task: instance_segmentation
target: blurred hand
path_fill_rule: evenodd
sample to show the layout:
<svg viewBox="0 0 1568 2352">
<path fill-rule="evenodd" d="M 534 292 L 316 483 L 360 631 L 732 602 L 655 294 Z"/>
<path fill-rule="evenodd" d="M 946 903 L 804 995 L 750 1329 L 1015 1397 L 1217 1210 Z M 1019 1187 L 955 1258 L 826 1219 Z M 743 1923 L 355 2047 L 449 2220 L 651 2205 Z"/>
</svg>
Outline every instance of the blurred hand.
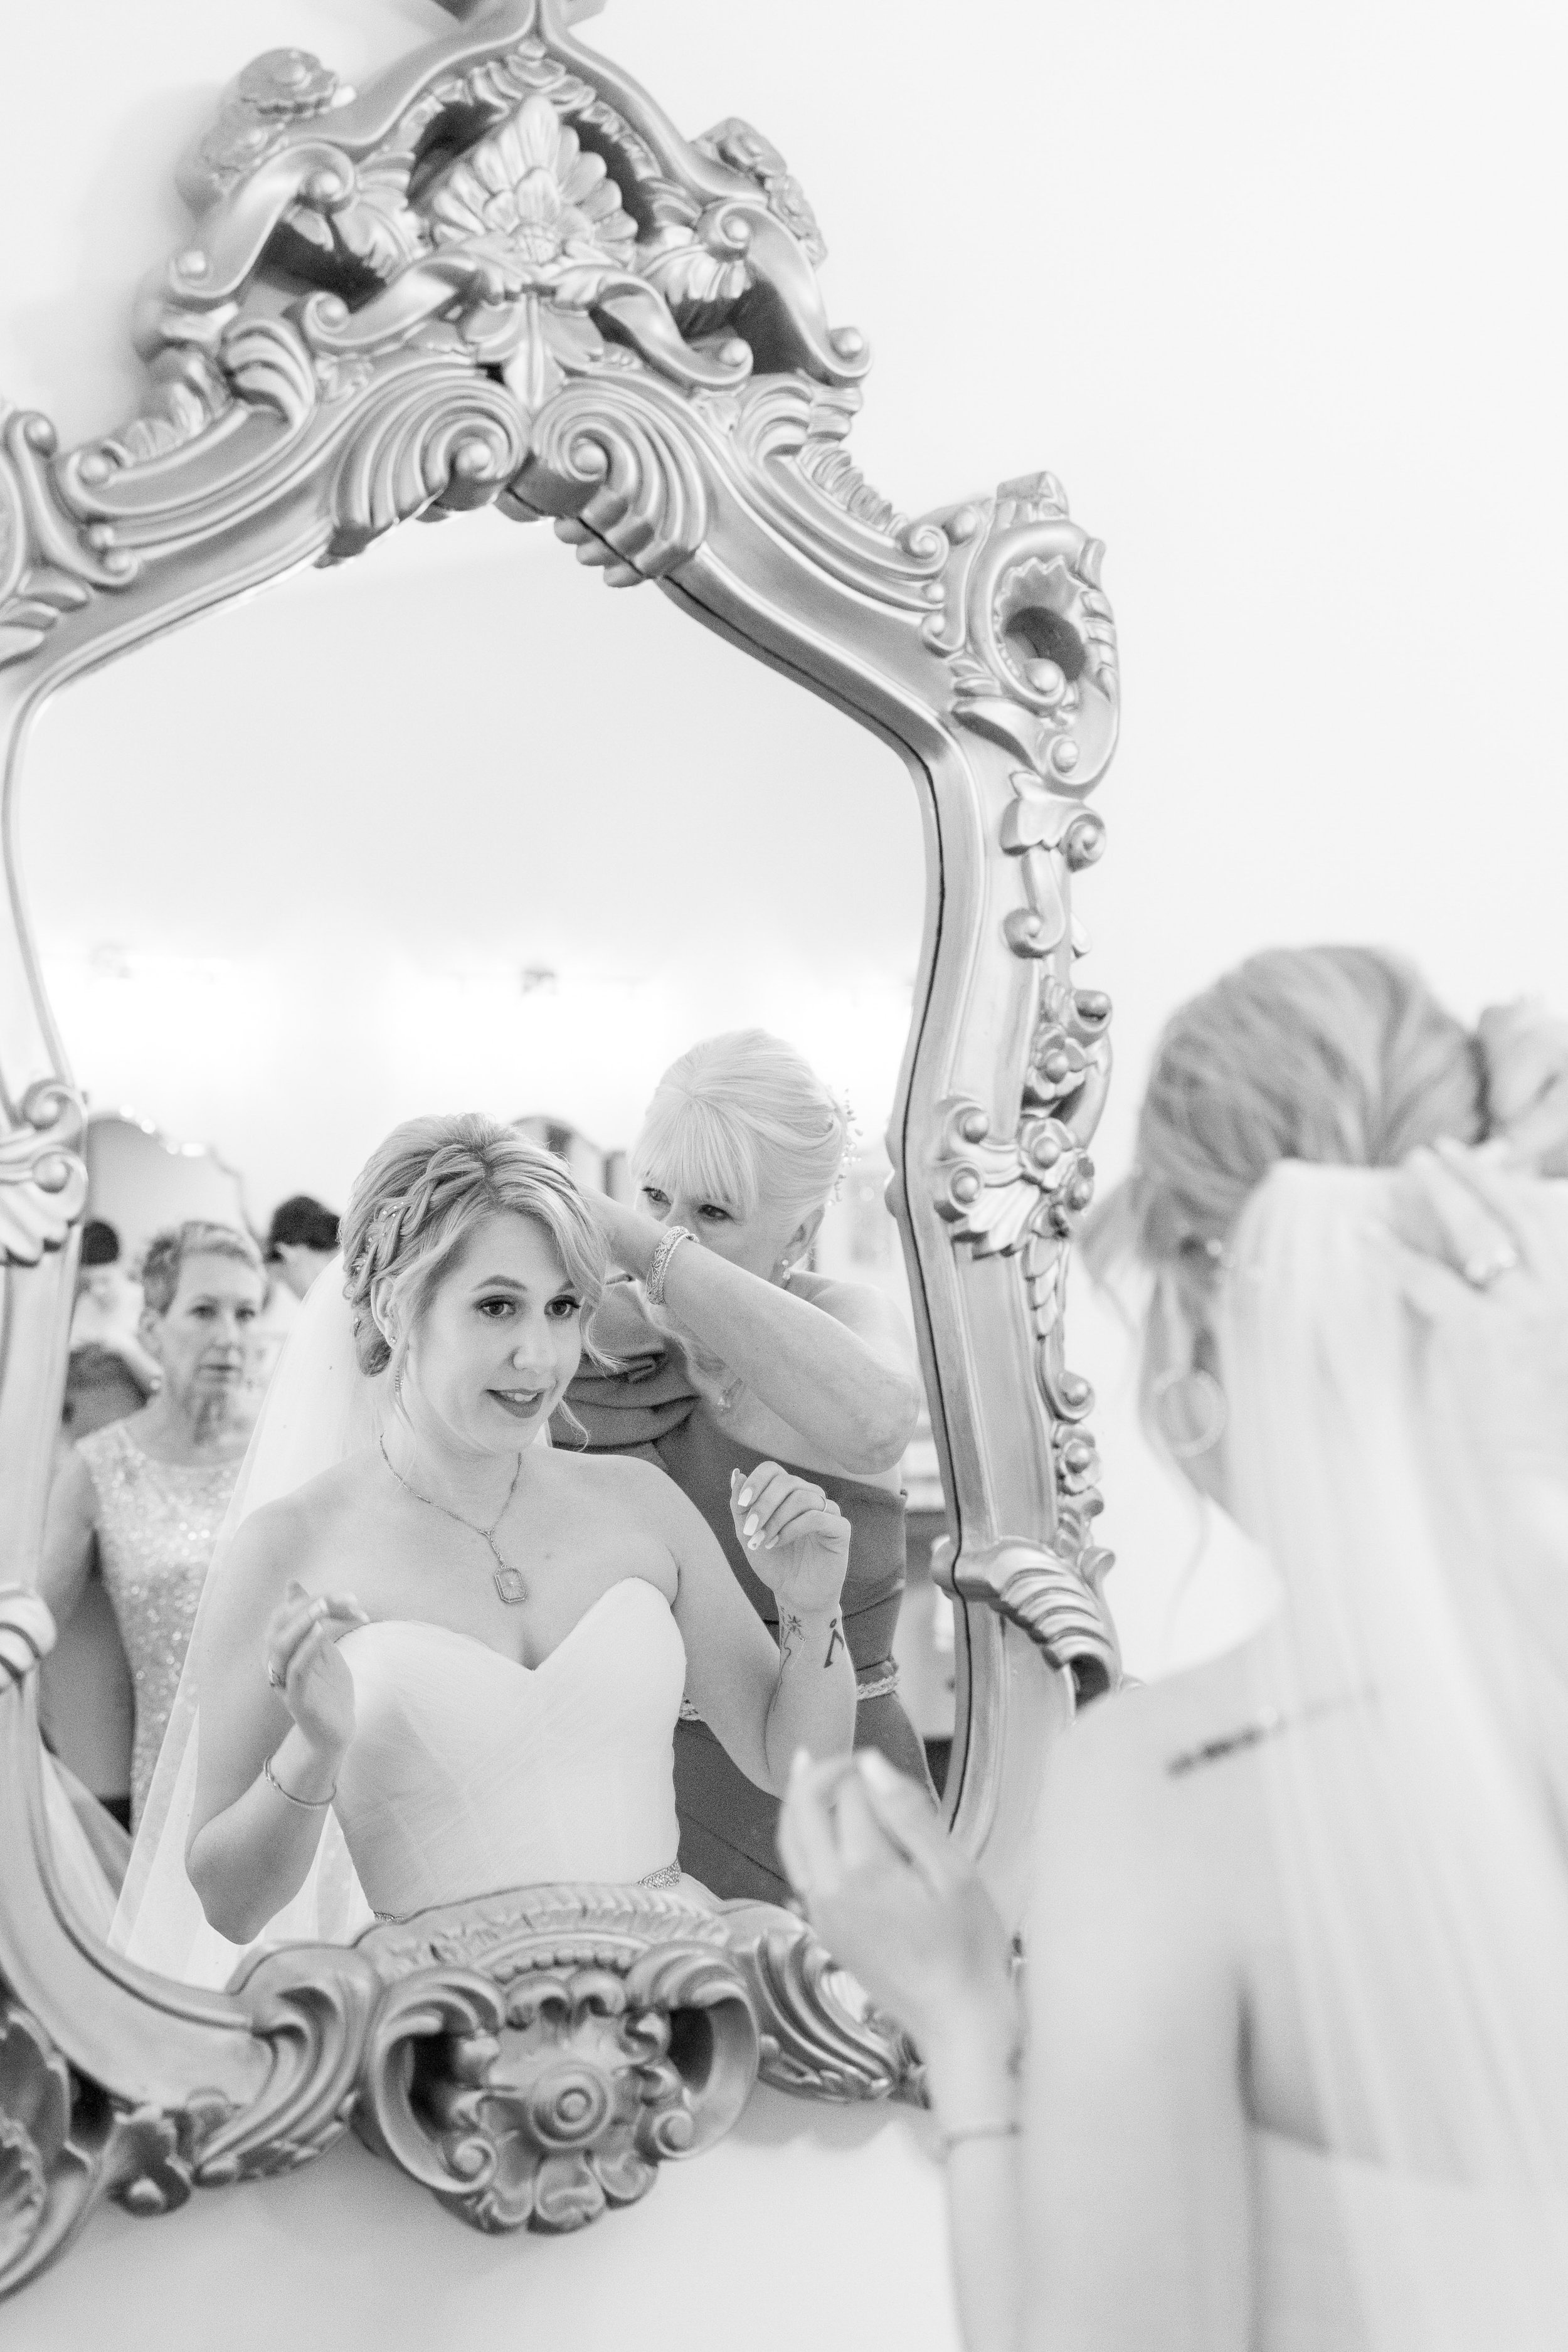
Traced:
<svg viewBox="0 0 1568 2352">
<path fill-rule="evenodd" d="M 933 1815 L 924 1791 L 871 1748 L 818 1765 L 797 1758 L 782 1811 L 778 1842 L 785 1867 L 820 1939 L 880 2007 L 904 2025 L 929 2064 L 941 2070 L 947 2051 L 984 2049 L 1004 2073 L 1012 2060 L 1017 2030 L 1010 1939 L 970 1860 Z"/>
<path fill-rule="evenodd" d="M 838 1507 L 810 1479 L 765 1461 L 745 1474 L 731 1472 L 731 1507 L 733 1524 L 752 1570 L 777 1596 L 782 1611 L 830 1614 L 838 1605 L 848 1561 L 850 1529 Z"/>
<path fill-rule="evenodd" d="M 1486 1008 L 1476 1029 L 1486 1070 L 1492 1137 L 1506 1141 L 1511 1165 L 1554 1176 L 1568 1175 L 1568 1024 L 1538 1001 L 1519 1000 L 1508 1005 Z"/>
<path fill-rule="evenodd" d="M 265 1661 L 273 1689 L 314 1750 L 334 1761 L 348 1748 L 355 1731 L 354 1691 L 351 1672 L 337 1652 L 336 1643 L 348 1631 L 369 1622 L 366 1613 L 351 1596 L 310 1595 L 297 1580 L 289 1579 L 283 1600 L 269 1620 L 264 1637 Z"/>
<path fill-rule="evenodd" d="M 1444 1381 L 1452 1410 L 1480 1432 L 1493 1461 L 1506 1470 L 1506 1491 L 1537 1523 L 1568 1538 L 1568 1185 L 1521 1173 L 1509 1165 L 1504 1145 L 1491 1143 L 1473 1150 L 1449 1143 L 1415 1152 L 1400 1171 L 1394 1219 L 1402 1286 L 1426 1327 L 1429 1368 Z"/>
</svg>

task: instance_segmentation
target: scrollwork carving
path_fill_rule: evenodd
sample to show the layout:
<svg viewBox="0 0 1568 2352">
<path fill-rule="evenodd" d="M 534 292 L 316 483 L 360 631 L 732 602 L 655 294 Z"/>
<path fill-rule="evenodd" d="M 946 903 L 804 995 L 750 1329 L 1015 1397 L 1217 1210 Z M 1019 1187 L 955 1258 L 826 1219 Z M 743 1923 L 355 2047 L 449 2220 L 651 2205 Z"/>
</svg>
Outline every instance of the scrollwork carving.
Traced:
<svg viewBox="0 0 1568 2352">
<path fill-rule="evenodd" d="M 85 1130 L 85 1113 L 80 1099 L 62 1079 L 40 1080 L 29 1088 L 20 1106 L 21 1126 L 0 1139 L 0 1264 L 34 1266 L 48 1250 L 61 1247 L 86 1206 L 88 1172 L 79 1150 Z"/>
<path fill-rule="evenodd" d="M 761 2023 L 761 2078 L 776 2087 L 849 2102 L 900 2096 L 922 2098 L 923 2075 L 918 2055 L 901 2029 L 879 2016 L 801 1918 L 771 1904 L 736 1902 L 724 1906 L 730 1948 L 744 1969 Z"/>
<path fill-rule="evenodd" d="M 972 1644 L 971 1733 L 984 1769 L 961 1774 L 956 1826 L 977 1852 L 1027 1816 L 1038 1759 L 992 1730 L 985 1675 L 1005 1671 L 1008 1724 L 1059 1720 L 1061 1694 L 1009 1626 L 1089 1693 L 1115 1682 L 1088 1387 L 1062 1356 L 1068 1237 L 1093 1184 L 1089 1151 L 1110 1071 L 1109 1001 L 1072 983 L 1072 877 L 1100 856 L 1105 830 L 1084 799 L 1110 758 L 1118 714 L 1115 635 L 1091 541 L 1046 474 L 911 521 L 864 478 L 847 446 L 870 354 L 856 330 L 830 328 L 816 279 L 821 232 L 777 150 L 737 118 L 690 142 L 608 60 L 574 42 L 563 0 L 447 0 L 461 26 L 355 94 L 308 52 L 275 49 L 245 68 L 179 177 L 195 215 L 188 238 L 141 291 L 133 330 L 148 387 L 127 425 L 61 456 L 45 418 L 0 411 L 0 665 L 36 665 L 9 713 L 85 666 L 305 562 L 350 558 L 404 520 L 494 503 L 518 520 L 544 518 L 616 586 L 659 581 L 689 609 L 904 748 L 935 825 L 930 992 L 918 1016 L 895 1154 L 939 1388 L 991 1327 L 1032 1350 L 1038 1389 L 944 1433 L 960 1519 L 984 1531 L 944 1571 L 960 1595 L 1005 1622 Z M 479 2228 L 570 2229 L 647 2192 L 660 2163 L 695 2153 L 730 2127 L 754 2079 L 839 2100 L 921 2095 L 918 2057 L 791 1913 L 748 1903 L 707 1913 L 644 1889 L 538 1888 L 377 1927 L 351 1950 L 290 1947 L 263 1958 L 221 1996 L 163 1988 L 160 2023 L 180 2051 L 148 2096 L 146 1993 L 69 1932 L 35 1837 L 27 1680 L 54 1635 L 35 1595 L 0 1591 L 0 2293 L 50 2259 L 99 2196 L 161 2213 L 196 2189 L 308 2163 L 353 2125 Z M 0 1264 L 33 1267 L 64 1244 L 85 1202 L 81 1108 L 53 1066 L 47 1020 L 22 1015 L 14 1129 L 0 1139 Z M 6 1474 L 28 1495 L 58 1400 L 26 1396 L 11 1324 L 0 1369 Z M 59 1287 L 16 1282 L 34 1349 Z M 100 1996 L 118 2014 L 85 2066 L 81 2020 Z M 1021 1073 L 995 1047 L 1030 1035 Z M 1016 1285 L 970 1260 L 1012 1260 Z M 1052 1494 L 1039 1480 L 1042 1402 Z"/>
<path fill-rule="evenodd" d="M 727 1948 L 722 1921 L 685 1905 L 612 1888 L 552 1888 L 486 1903 L 369 1934 L 361 1949 L 389 1982 L 367 2041 L 359 2116 L 361 2134 L 393 2156 L 452 2209 L 483 2231 L 575 2229 L 651 2189 L 659 2163 L 693 2154 L 730 2128 L 757 2075 L 758 2032 L 742 1972 Z"/>
</svg>

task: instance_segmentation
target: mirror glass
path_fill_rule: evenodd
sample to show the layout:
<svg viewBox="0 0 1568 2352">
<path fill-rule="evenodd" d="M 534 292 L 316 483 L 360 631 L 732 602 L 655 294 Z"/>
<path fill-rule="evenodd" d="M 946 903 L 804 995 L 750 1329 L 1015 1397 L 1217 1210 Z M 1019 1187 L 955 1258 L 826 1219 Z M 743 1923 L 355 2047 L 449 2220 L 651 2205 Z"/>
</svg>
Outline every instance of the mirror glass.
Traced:
<svg viewBox="0 0 1568 2352">
<path fill-rule="evenodd" d="M 887 1129 L 911 1014 L 926 895 L 921 810 L 900 761 L 836 711 L 723 643 L 657 593 L 612 593 L 546 533 L 486 514 L 395 534 L 354 565 L 301 573 L 72 686 L 37 723 L 23 796 L 23 865 L 45 982 L 71 1067 L 89 1103 L 92 1187 L 46 1575 L 63 1629 L 45 1681 L 45 1725 L 75 1812 L 119 1867 L 92 1800 L 138 1825 L 206 1560 L 247 1441 L 332 1237 L 311 1229 L 310 1203 L 341 1213 L 357 1170 L 399 1120 L 475 1109 L 510 1124 L 650 1229 L 692 1204 L 638 1192 L 633 1150 L 662 1072 L 698 1040 L 754 1029 L 788 1043 L 854 1117 L 838 1179 L 816 1220 L 808 1202 L 752 1280 L 857 1325 L 883 1361 L 889 1317 L 911 1328 L 901 1245 L 884 1201 Z M 584 1601 L 645 1572 L 596 1448 L 620 1425 L 586 1413 L 594 1451 L 566 1465 L 553 1503 L 523 1484 L 498 1526 L 489 1484 L 425 1440 L 456 1425 L 436 1381 L 437 1340 L 415 1338 L 409 1379 L 430 1386 L 422 1438 L 395 1415 L 376 1509 L 402 1517 L 405 1574 L 354 1556 L 342 1575 L 311 1534 L 299 1571 L 310 1594 L 350 1591 L 376 1626 L 413 1629 L 410 1660 L 360 1625 L 344 1633 L 358 1738 L 441 1659 L 462 1735 L 520 1716 L 510 1749 L 554 1736 L 520 1721 L 570 1620 L 588 1701 L 627 1670 L 609 1610 L 594 1632 Z M 928 1412 L 911 1401 L 907 1427 L 856 1475 L 795 1443 L 852 1522 L 846 1619 L 858 1679 L 858 1731 L 941 1781 L 953 1726 L 952 1619 L 928 1566 L 944 1516 Z M 642 1328 L 666 1353 L 637 1364 L 665 1404 L 633 1433 L 742 1561 L 720 1471 L 784 1452 L 780 1416 L 694 1327 L 669 1329 L 676 1295 Z M 782 1894 L 768 1798 L 690 1713 L 676 1730 L 681 1864 L 717 1895 Z M 399 1916 L 459 1891 L 394 1852 L 450 1830 L 417 1772 L 367 1827 L 363 1772 L 355 1802 L 336 1805 L 372 1910 Z M 255 1786 L 285 1832 L 322 1819 L 299 1733 L 262 1687 L 238 1701 L 267 1728 L 286 1796 Z M 159 1231 L 196 1217 L 251 1234 L 266 1262 L 200 1252 L 139 1288 L 141 1262 Z M 219 1981 L 246 1932 L 239 1907 L 224 1945 L 193 1952 L 185 1974 Z M 262 1645 L 242 1609 L 247 1680 L 262 1685 Z M 514 1606 L 501 1589 L 508 1564 L 544 1589 Z M 481 1874 L 501 1848 L 469 1822 Z M 553 1862 L 544 1876 L 616 1875 Z"/>
</svg>

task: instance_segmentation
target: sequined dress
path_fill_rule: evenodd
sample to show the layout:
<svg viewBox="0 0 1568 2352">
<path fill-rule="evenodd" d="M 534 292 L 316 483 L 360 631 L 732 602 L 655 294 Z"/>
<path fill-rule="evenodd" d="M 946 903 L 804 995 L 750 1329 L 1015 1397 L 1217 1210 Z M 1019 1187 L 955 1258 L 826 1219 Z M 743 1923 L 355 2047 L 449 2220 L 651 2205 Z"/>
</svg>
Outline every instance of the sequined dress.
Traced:
<svg viewBox="0 0 1568 2352">
<path fill-rule="evenodd" d="M 242 1457 L 197 1466 L 155 1461 L 140 1448 L 119 1421 L 80 1438 L 76 1448 L 88 1469 L 96 1493 L 99 1557 L 103 1579 L 116 1616 L 132 1679 L 135 1716 L 132 1783 L 132 1828 L 139 1822 L 169 1717 L 212 1551 L 234 1492 Z"/>
</svg>

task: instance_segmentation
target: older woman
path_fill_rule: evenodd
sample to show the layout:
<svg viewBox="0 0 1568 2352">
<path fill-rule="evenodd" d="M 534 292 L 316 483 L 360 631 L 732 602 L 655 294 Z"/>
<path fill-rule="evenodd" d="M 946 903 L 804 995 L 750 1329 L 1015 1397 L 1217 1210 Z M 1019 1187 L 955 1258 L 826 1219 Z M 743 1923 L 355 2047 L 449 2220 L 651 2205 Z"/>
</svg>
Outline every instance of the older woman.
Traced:
<svg viewBox="0 0 1568 2352">
<path fill-rule="evenodd" d="M 233 1492 L 250 1430 L 245 1405 L 247 1337 L 261 1307 L 266 1284 L 259 1254 L 247 1234 L 215 1222 L 190 1221 L 156 1236 L 146 1250 L 141 1277 L 144 1301 L 138 1339 L 162 1372 L 162 1387 L 142 1410 L 87 1434 L 62 1457 L 50 1496 L 38 1590 L 59 1624 L 68 1623 L 95 1572 L 101 1577 L 117 1618 L 132 1679 L 135 1715 L 131 1822 L 139 1820 L 184 1662 L 205 1570 Z"/>
<path fill-rule="evenodd" d="M 1565 1127 L 1562 1051 L 1513 1013 L 1468 1036 L 1404 966 L 1364 950 L 1260 955 L 1177 1014 L 1162 1043 L 1139 1127 L 1137 1175 L 1109 1217 L 1148 1283 L 1146 1399 L 1174 1457 L 1268 1549 L 1285 1596 L 1278 1621 L 1229 1657 L 1095 1708 L 1049 1764 L 1039 1819 L 1023 2016 L 1005 1932 L 970 1867 L 881 1761 L 796 1774 L 782 1833 L 793 1876 L 829 1946 L 920 2041 L 945 2143 L 966 2343 L 997 2352 L 1538 2352 L 1561 2345 L 1568 2298 L 1568 1194 L 1533 1171 L 1555 1161 Z M 1500 1108 L 1514 1138 L 1476 1145 Z"/>
<path fill-rule="evenodd" d="M 594 1451 L 639 1451 L 658 1461 L 707 1519 L 753 1609 L 773 1626 L 777 1607 L 731 1519 L 731 1485 L 769 1455 L 811 1476 L 851 1524 L 850 1566 L 843 1597 L 845 1629 L 858 1680 L 857 1745 L 874 1747 L 919 1781 L 934 1807 L 921 1743 L 897 1696 L 892 1644 L 905 1580 L 904 1510 L 899 1467 L 920 1412 L 921 1390 L 912 1337 L 894 1306 L 876 1288 L 810 1272 L 808 1255 L 847 1154 L 848 1115 L 795 1049 L 758 1029 L 721 1035 L 691 1047 L 661 1077 L 631 1157 L 637 1204 L 594 1202 L 610 1252 L 630 1280 L 612 1288 L 593 1328 L 595 1347 L 618 1360 L 618 1373 L 585 1372 L 572 1387 L 568 1403 Z M 739 1774 L 707 1726 L 688 1707 L 676 1743 L 682 1864 L 720 1895 L 779 1900 L 789 1892 L 777 1864 L 777 1801 Z"/>
</svg>

